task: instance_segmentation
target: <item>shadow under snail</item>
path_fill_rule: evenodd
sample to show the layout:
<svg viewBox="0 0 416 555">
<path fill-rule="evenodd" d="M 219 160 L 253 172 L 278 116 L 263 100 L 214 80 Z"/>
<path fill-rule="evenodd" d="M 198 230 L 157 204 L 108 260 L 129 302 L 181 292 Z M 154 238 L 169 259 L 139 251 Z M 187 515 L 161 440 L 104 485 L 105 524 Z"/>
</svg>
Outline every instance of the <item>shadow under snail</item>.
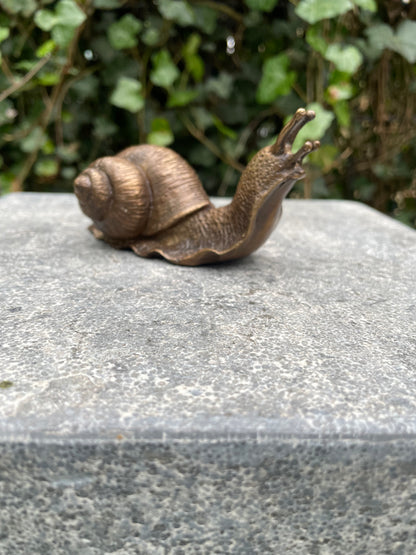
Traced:
<svg viewBox="0 0 416 555">
<path fill-rule="evenodd" d="M 291 148 L 299 130 L 315 116 L 314 112 L 299 109 L 282 131 L 274 144 L 261 149 L 251 160 L 242 174 L 234 197 L 229 205 L 217 208 L 211 203 L 195 171 L 182 157 L 170 149 L 153 145 L 141 145 L 127 148 L 115 156 L 101 158 L 95 161 L 75 179 L 74 187 L 81 209 L 94 222 L 90 229 L 96 238 L 101 239 L 116 248 L 131 248 L 139 257 L 161 256 L 171 263 L 193 266 L 231 260 L 249 255 L 266 241 L 280 219 L 283 200 L 296 182 L 304 176 L 302 161 L 305 156 L 319 147 L 319 142 L 307 141 L 296 153 L 292 153 Z"/>
</svg>

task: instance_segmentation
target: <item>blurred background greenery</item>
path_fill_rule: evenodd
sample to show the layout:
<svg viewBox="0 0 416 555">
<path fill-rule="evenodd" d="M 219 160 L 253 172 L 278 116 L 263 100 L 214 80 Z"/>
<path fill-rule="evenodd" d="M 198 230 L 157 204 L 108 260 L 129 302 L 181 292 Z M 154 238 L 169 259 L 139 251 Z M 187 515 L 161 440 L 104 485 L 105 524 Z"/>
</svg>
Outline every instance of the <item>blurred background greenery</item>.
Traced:
<svg viewBox="0 0 416 555">
<path fill-rule="evenodd" d="M 241 1 L 187 0 L 0 0 L 0 36 L 1 60 L 0 91 L 0 191 L 71 191 L 74 176 L 96 157 L 112 154 L 130 145 L 147 142 L 169 146 L 181 153 L 195 168 L 209 194 L 232 195 L 242 169 L 255 152 L 272 141 L 290 115 L 304 105 L 315 110 L 318 117 L 303 129 L 298 143 L 306 138 L 321 139 L 322 149 L 309 156 L 307 178 L 295 186 L 292 197 L 357 199 L 416 227 L 416 2 L 412 0 L 247 0 Z"/>
</svg>

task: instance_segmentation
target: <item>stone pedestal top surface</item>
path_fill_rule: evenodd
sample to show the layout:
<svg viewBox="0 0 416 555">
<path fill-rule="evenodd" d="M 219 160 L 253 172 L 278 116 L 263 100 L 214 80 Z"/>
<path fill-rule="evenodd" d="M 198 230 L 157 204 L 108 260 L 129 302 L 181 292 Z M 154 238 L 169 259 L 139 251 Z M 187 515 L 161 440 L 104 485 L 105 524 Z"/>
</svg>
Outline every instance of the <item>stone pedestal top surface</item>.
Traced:
<svg viewBox="0 0 416 555">
<path fill-rule="evenodd" d="M 384 439 L 416 436 L 416 232 L 356 202 L 286 200 L 282 220 L 267 243 L 252 256 L 232 263 L 192 268 L 171 265 L 160 259 L 141 259 L 129 251 L 117 251 L 94 239 L 87 229 L 90 221 L 81 214 L 75 196 L 68 194 L 15 194 L 0 198 L 0 325 L 0 440 L 110 440 L 122 437 L 134 440 L 202 440 L 252 439 L 260 442 L 288 438 L 339 438 Z"/>
</svg>

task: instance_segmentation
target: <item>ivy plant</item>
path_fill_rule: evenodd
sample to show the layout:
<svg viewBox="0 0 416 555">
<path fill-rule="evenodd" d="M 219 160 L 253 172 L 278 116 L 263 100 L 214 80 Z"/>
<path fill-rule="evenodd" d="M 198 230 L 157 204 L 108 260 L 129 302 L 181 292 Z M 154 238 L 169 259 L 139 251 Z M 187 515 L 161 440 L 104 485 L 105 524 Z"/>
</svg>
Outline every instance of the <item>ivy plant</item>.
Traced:
<svg viewBox="0 0 416 555">
<path fill-rule="evenodd" d="M 300 105 L 316 110 L 317 118 L 302 130 L 295 145 L 308 138 L 321 140 L 322 148 L 309 156 L 307 178 L 294 189 L 293 196 L 357 199 L 416 226 L 416 69 L 416 8 L 413 2 L 374 0 L 292 0 L 286 3 L 275 0 L 214 1 L 206 0 L 160 0 L 156 2 L 117 0 L 0 0 L 0 186 L 2 192 L 26 190 L 70 192 L 75 175 L 96 157 L 112 154 L 130 145 L 144 142 L 173 147 L 193 164 L 209 194 L 232 195 L 242 169 L 257 150 L 274 140 L 279 130 Z"/>
</svg>

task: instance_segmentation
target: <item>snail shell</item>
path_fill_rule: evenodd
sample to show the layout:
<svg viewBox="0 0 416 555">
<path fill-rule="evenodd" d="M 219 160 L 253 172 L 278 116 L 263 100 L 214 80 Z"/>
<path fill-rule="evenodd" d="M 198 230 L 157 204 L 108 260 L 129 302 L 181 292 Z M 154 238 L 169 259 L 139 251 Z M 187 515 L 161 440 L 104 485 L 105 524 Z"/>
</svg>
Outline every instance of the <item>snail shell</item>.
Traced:
<svg viewBox="0 0 416 555">
<path fill-rule="evenodd" d="M 131 239 L 141 236 L 151 236 L 170 227 L 186 216 L 211 204 L 195 171 L 180 155 L 170 149 L 153 145 L 142 145 L 125 149 L 116 156 L 100 158 L 94 162 L 76 178 L 74 186 L 82 211 L 93 220 L 95 230 L 101 232 L 104 237 L 114 242 Z"/>
</svg>

